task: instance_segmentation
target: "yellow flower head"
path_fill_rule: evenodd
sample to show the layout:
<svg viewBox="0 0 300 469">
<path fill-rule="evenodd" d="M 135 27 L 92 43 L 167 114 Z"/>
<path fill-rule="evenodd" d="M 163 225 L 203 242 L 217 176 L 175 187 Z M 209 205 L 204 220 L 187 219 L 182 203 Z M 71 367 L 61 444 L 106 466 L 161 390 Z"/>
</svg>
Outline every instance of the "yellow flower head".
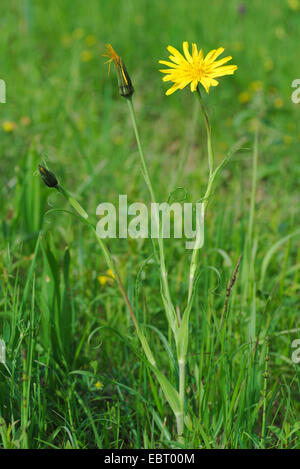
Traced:
<svg viewBox="0 0 300 469">
<path fill-rule="evenodd" d="M 243 92 L 238 95 L 239 102 L 242 104 L 246 104 L 250 100 L 250 96 L 248 92 L 246 91 Z"/>
<path fill-rule="evenodd" d="M 281 97 L 277 97 L 274 101 L 274 107 L 278 109 L 282 108 L 284 106 L 284 102 L 282 98 Z"/>
<path fill-rule="evenodd" d="M 171 81 L 175 84 L 171 88 L 167 90 L 166 95 L 170 95 L 178 89 L 182 89 L 189 84 L 192 92 L 196 91 L 199 81 L 205 89 L 208 94 L 210 86 L 218 86 L 218 81 L 214 78 L 226 75 L 232 75 L 238 67 L 235 65 L 223 65 L 233 58 L 229 56 L 216 61 L 216 60 L 224 51 L 224 47 L 220 47 L 211 51 L 204 57 L 202 49 L 198 50 L 196 44 L 192 43 L 192 54 L 190 54 L 188 42 L 183 42 L 183 47 L 184 56 L 174 47 L 169 45 L 167 49 L 172 55 L 168 56 L 171 62 L 161 60 L 158 62 L 169 67 L 169 69 L 159 70 L 166 75 L 162 81 Z"/>
<path fill-rule="evenodd" d="M 98 380 L 95 384 L 96 389 L 99 390 L 103 387 L 103 384 L 99 381 Z"/>
<path fill-rule="evenodd" d="M 97 40 L 96 36 L 92 34 L 88 35 L 85 39 L 85 42 L 88 47 L 92 46 L 96 44 Z"/>
<path fill-rule="evenodd" d="M 107 285 L 105 284 L 107 283 L 112 283 L 115 278 L 115 276 L 110 268 L 106 271 L 106 275 L 100 275 L 98 276 L 98 280 L 101 286 Z"/>
<path fill-rule="evenodd" d="M 4 121 L 2 125 L 2 127 L 4 131 L 10 133 L 8 132 L 13 132 L 17 127 L 16 123 L 11 121 Z"/>
<path fill-rule="evenodd" d="M 103 56 L 108 58 L 107 62 L 104 63 L 109 63 L 108 76 L 110 73 L 110 69 L 112 61 L 113 62 L 117 73 L 119 88 L 121 96 L 128 98 L 132 96 L 134 92 L 134 89 L 129 75 L 122 59 L 115 51 L 110 43 L 106 45 L 107 51 Z"/>
<path fill-rule="evenodd" d="M 285 144 L 290 145 L 292 143 L 293 139 L 291 135 L 284 135 L 283 139 Z"/>
<path fill-rule="evenodd" d="M 300 4 L 299 0 L 288 0 L 288 4 L 290 9 L 295 11 L 300 9 Z"/>
<path fill-rule="evenodd" d="M 83 50 L 85 51 L 82 51 L 80 55 L 81 61 L 86 62 L 88 62 L 92 60 L 93 59 L 93 55 L 91 51 L 87 50 Z"/>
</svg>

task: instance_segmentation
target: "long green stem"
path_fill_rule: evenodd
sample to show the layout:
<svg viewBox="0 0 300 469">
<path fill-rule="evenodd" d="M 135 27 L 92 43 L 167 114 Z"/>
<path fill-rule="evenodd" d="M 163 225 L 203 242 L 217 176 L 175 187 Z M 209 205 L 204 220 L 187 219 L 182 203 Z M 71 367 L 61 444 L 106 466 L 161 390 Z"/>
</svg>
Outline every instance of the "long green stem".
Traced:
<svg viewBox="0 0 300 469">
<path fill-rule="evenodd" d="M 196 99 L 194 102 L 194 108 L 192 114 L 191 121 L 188 121 L 185 134 L 183 147 L 182 152 L 179 158 L 179 162 L 171 180 L 169 188 L 169 192 L 173 191 L 178 185 L 179 178 L 181 178 L 182 174 L 184 168 L 190 153 L 195 133 L 198 120 L 199 108 L 199 103 Z"/>
<path fill-rule="evenodd" d="M 267 402 L 267 394 L 268 376 L 268 372 L 269 350 L 269 340 L 267 336 L 266 338 L 266 347 L 265 364 L 263 378 L 264 382 L 263 387 L 263 409 L 262 422 L 261 443 L 261 447 L 265 449 L 266 437 L 266 424 Z"/>
<path fill-rule="evenodd" d="M 211 128 L 208 115 L 205 104 L 202 99 L 199 87 L 197 89 L 197 95 L 199 99 L 201 110 L 203 115 L 206 128 L 207 136 L 207 148 L 208 154 L 209 174 L 208 183 L 206 191 L 203 202 L 203 211 L 202 215 L 204 218 L 206 207 L 208 203 L 212 190 L 214 180 L 217 174 L 223 165 L 223 162 L 214 171 L 214 158 L 212 146 L 212 141 Z M 198 259 L 200 244 L 204 241 L 196 238 L 195 246 L 193 250 L 191 262 L 190 267 L 189 282 L 188 299 L 188 306 L 191 301 L 195 278 L 198 263 Z M 198 238 L 199 233 L 197 233 Z"/>
<path fill-rule="evenodd" d="M 206 191 L 204 198 L 204 204 L 202 216 L 204 217 L 205 211 L 206 206 L 211 193 L 212 187 L 213 182 L 215 177 L 214 166 L 214 159 L 212 146 L 211 131 L 210 123 L 205 105 L 203 102 L 199 88 L 197 88 L 197 95 L 199 99 L 200 103 L 201 110 L 204 118 L 207 134 L 207 149 L 208 153 L 209 175 L 208 183 Z M 188 302 L 188 306 L 191 301 L 195 278 L 198 262 L 198 258 L 200 245 L 203 240 L 199 239 L 199 232 L 197 235 L 194 249 L 193 250 L 191 262 L 190 267 L 189 279 Z"/>
<path fill-rule="evenodd" d="M 199 230 L 196 235 L 196 239 L 194 248 L 192 254 L 191 262 L 190 267 L 189 280 L 188 303 L 191 301 L 194 284 L 196 272 L 197 270 L 199 251 L 203 241 L 200 236 L 201 234 Z M 212 190 L 214 180 L 219 170 L 218 168 L 210 175 L 203 202 L 201 217 L 204 219 L 205 214 L 205 210 L 207 206 Z"/>
<path fill-rule="evenodd" d="M 214 158 L 212 146 L 211 131 L 211 129 L 206 107 L 202 99 L 199 87 L 197 89 L 197 94 L 199 98 L 201 108 L 205 123 L 207 134 L 207 147 L 208 153 L 209 173 L 209 178 L 212 176 L 214 168 Z"/>
<path fill-rule="evenodd" d="M 189 333 L 188 329 L 189 323 L 189 317 L 192 305 L 193 293 L 198 264 L 199 251 L 203 244 L 202 231 L 200 228 L 200 224 L 204 222 L 205 210 L 212 191 L 213 184 L 215 177 L 222 166 L 222 164 L 214 171 L 214 162 L 211 137 L 211 130 L 208 115 L 204 104 L 201 98 L 200 90 L 198 88 L 197 92 L 200 102 L 200 104 L 206 127 L 207 135 L 207 148 L 208 152 L 209 174 L 208 183 L 203 202 L 201 213 L 201 219 L 199 225 L 197 219 L 197 229 L 196 238 L 190 264 L 188 296 L 186 309 L 185 309 L 181 327 L 183 329 L 179 331 L 178 364 L 179 362 L 179 393 L 182 410 L 182 415 L 178 421 L 179 429 L 183 431 L 184 423 L 184 412 L 185 390 L 185 372 L 186 356 L 188 349 L 188 337 Z"/>
<path fill-rule="evenodd" d="M 160 263 L 161 277 L 161 287 L 162 297 L 168 321 L 173 332 L 178 351 L 178 343 L 177 345 L 179 327 L 180 328 L 174 306 L 171 299 L 168 281 L 168 275 L 166 267 L 165 258 L 163 238 L 163 227 L 161 222 L 160 224 L 159 213 L 157 207 L 156 200 L 145 158 L 136 121 L 135 113 L 131 97 L 127 101 L 129 108 L 133 126 L 137 143 L 141 161 L 142 171 L 145 181 L 150 193 L 151 199 L 155 212 L 156 222 L 159 226 L 159 230 L 158 242 Z M 184 429 L 184 411 L 185 389 L 185 360 L 182 360 L 178 353 L 179 381 L 179 390 L 180 412 L 176 413 L 177 431 L 179 441 L 182 441 Z"/>
<path fill-rule="evenodd" d="M 85 211 L 75 199 L 71 198 L 68 192 L 60 185 L 58 185 L 57 188 L 73 207 L 84 221 L 86 222 L 93 231 L 95 235 L 103 253 L 108 267 L 112 272 L 115 278 L 129 312 L 139 338 L 146 356 L 148 360 L 152 366 L 156 367 L 156 363 L 146 338 L 141 329 L 136 319 L 134 311 L 126 292 L 123 284 L 121 280 L 117 269 L 112 257 L 107 247 L 103 241 L 99 236 L 94 226 L 85 219 L 87 219 L 87 215 Z"/>
<path fill-rule="evenodd" d="M 123 284 L 119 276 L 117 269 L 113 260 L 106 246 L 103 241 L 99 236 L 94 228 L 93 229 L 95 234 L 98 242 L 102 250 L 109 268 L 113 273 L 128 309 L 133 322 L 136 329 L 137 334 L 142 344 L 143 348 L 148 360 L 152 364 L 150 365 L 156 366 L 156 363 L 147 341 L 139 326 L 134 313 L 133 308 L 130 302 L 126 292 Z"/>
<path fill-rule="evenodd" d="M 168 281 L 168 274 L 165 261 L 164 246 L 162 232 L 162 227 L 159 221 L 159 215 L 157 207 L 156 200 L 150 177 L 145 158 L 137 125 L 135 113 L 131 97 L 127 101 L 131 117 L 140 156 L 143 176 L 150 193 L 151 200 L 155 211 L 155 219 L 159 226 L 159 231 L 158 242 L 160 262 L 161 278 L 164 305 L 166 310 L 167 318 L 174 333 L 178 325 L 177 322 L 177 316 L 171 299 Z"/>
<path fill-rule="evenodd" d="M 179 395 L 182 411 L 182 413 L 178 415 L 177 419 L 178 431 L 178 435 L 179 439 L 182 437 L 184 429 L 184 415 L 185 393 L 185 361 L 184 359 L 180 359 L 178 360 L 179 372 Z"/>
<path fill-rule="evenodd" d="M 72 206 L 82 218 L 86 220 L 88 218 L 88 214 L 86 212 L 78 202 L 78 201 L 73 198 L 68 191 L 61 186 L 62 185 L 57 185 L 56 188 L 66 199 Z"/>
</svg>

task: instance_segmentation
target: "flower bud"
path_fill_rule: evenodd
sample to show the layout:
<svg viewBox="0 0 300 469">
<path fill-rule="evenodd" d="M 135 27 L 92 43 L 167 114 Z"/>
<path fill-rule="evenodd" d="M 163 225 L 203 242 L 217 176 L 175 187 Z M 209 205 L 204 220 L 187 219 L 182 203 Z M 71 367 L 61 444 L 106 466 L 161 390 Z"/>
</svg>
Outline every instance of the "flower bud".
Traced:
<svg viewBox="0 0 300 469">
<path fill-rule="evenodd" d="M 57 187 L 58 183 L 58 182 L 55 175 L 44 167 L 40 165 L 38 167 L 39 171 L 44 183 L 49 187 Z"/>
<path fill-rule="evenodd" d="M 109 63 L 109 74 L 111 62 L 113 62 L 117 73 L 119 88 L 120 95 L 126 98 L 130 98 L 134 93 L 134 89 L 131 80 L 124 63 L 121 57 L 120 58 L 109 43 L 107 46 L 107 52 L 103 55 L 109 59 L 106 63 Z"/>
<path fill-rule="evenodd" d="M 129 75 L 122 59 L 120 58 L 119 57 L 119 62 L 120 66 L 115 69 L 117 69 L 117 73 L 119 86 L 120 95 L 124 97 L 128 98 L 132 96 L 134 92 L 134 89 Z"/>
</svg>

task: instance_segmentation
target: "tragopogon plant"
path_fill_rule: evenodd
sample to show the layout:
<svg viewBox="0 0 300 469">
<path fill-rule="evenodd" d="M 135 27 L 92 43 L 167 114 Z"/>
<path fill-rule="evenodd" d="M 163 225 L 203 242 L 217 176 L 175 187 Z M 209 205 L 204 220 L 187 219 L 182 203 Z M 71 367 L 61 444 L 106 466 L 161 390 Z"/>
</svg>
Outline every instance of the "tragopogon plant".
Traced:
<svg viewBox="0 0 300 469">
<path fill-rule="evenodd" d="M 133 102 L 134 89 L 128 72 L 122 59 L 109 44 L 104 55 L 108 58 L 109 67 L 113 63 L 117 73 L 120 95 L 126 99 L 139 152 L 142 173 L 155 211 L 154 217 L 158 228 L 159 237 L 155 240 L 158 256 L 160 275 L 160 290 L 166 318 L 175 342 L 178 367 L 179 383 L 173 383 L 159 368 L 159 363 L 147 340 L 142 327 L 138 324 L 134 310 L 129 300 L 124 286 L 120 279 L 115 263 L 106 245 L 97 233 L 95 228 L 87 219 L 87 214 L 79 204 L 57 181 L 56 177 L 45 168 L 40 165 L 39 169 L 42 177 L 47 186 L 57 188 L 77 212 L 83 221 L 88 224 L 96 236 L 108 266 L 114 275 L 122 295 L 129 311 L 149 366 L 155 375 L 166 398 L 176 418 L 178 440 L 182 441 L 184 433 L 186 384 L 185 373 L 189 336 L 189 319 L 196 287 L 198 264 L 199 250 L 203 245 L 204 241 L 200 232 L 196 234 L 196 239 L 192 253 L 187 283 L 188 294 L 182 317 L 178 316 L 171 296 L 163 237 L 163 226 L 156 203 L 155 193 L 148 169 L 138 128 Z M 228 155 L 215 169 L 211 137 L 211 130 L 207 112 L 201 96 L 199 83 L 209 92 L 209 87 L 218 85 L 217 77 L 232 74 L 238 68 L 234 65 L 224 65 L 231 57 L 216 60 L 225 49 L 221 48 L 209 52 L 204 58 L 202 50 L 198 50 L 196 45 L 192 44 L 192 55 L 189 51 L 188 43 L 184 41 L 183 46 L 184 56 L 172 46 L 168 46 L 171 62 L 165 61 L 159 61 L 170 68 L 166 70 L 160 70 L 165 74 L 163 81 L 173 81 L 173 86 L 165 93 L 168 95 L 190 84 L 191 91 L 196 92 L 204 118 L 207 134 L 207 143 L 209 170 L 207 187 L 203 199 L 201 217 L 204 218 L 207 205 L 216 176 L 227 160 Z"/>
<path fill-rule="evenodd" d="M 189 51 L 188 43 L 184 41 L 183 46 L 185 57 L 172 46 L 168 46 L 168 50 L 172 54 L 169 58 L 173 62 L 163 61 L 159 62 L 171 68 L 160 71 L 166 74 L 162 80 L 171 81 L 175 84 L 165 93 L 169 95 L 178 89 L 182 89 L 189 84 L 192 92 L 196 91 L 199 99 L 207 131 L 209 174 L 207 189 L 203 198 L 204 202 L 201 217 L 204 218 L 205 209 L 212 190 L 213 183 L 217 174 L 224 164 L 226 159 L 215 169 L 212 146 L 210 125 L 205 106 L 201 98 L 199 83 L 203 86 L 208 94 L 210 86 L 218 86 L 217 77 L 233 74 L 237 67 L 236 65 L 223 65 L 233 57 L 228 57 L 215 61 L 225 50 L 221 47 L 208 53 L 204 59 L 202 50 L 198 50 L 196 44 L 192 44 L 192 56 Z M 167 319 L 173 333 L 176 346 L 179 375 L 178 392 L 172 384 L 168 382 L 166 397 L 176 415 L 178 438 L 182 437 L 184 429 L 185 387 L 185 372 L 188 343 L 189 318 L 191 309 L 198 263 L 198 255 L 204 241 L 201 237 L 201 232 L 197 233 L 189 271 L 187 303 L 181 321 L 178 319 L 170 293 L 165 257 L 165 252 L 162 234 L 163 228 L 158 212 L 155 219 L 159 225 L 159 237 L 157 241 L 158 245 L 161 285 L 161 295 Z M 134 91 L 131 80 L 122 60 L 109 43 L 105 56 L 108 57 L 109 66 L 113 61 L 117 74 L 121 96 L 126 98 L 138 147 L 141 163 L 142 173 L 150 193 L 151 200 L 155 207 L 156 198 L 146 162 L 137 124 L 132 98 Z"/>
</svg>

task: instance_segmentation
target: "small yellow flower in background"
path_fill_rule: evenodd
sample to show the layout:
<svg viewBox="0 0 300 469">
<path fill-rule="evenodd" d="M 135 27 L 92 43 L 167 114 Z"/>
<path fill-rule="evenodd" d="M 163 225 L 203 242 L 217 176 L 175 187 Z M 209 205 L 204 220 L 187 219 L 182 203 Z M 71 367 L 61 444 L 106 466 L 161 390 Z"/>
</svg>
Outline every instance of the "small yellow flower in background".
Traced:
<svg viewBox="0 0 300 469">
<path fill-rule="evenodd" d="M 290 9 L 294 11 L 295 11 L 300 9 L 300 1 L 298 0 L 288 0 L 287 2 Z"/>
<path fill-rule="evenodd" d="M 103 286 L 107 284 L 108 283 L 112 283 L 115 278 L 115 277 L 111 269 L 108 269 L 105 275 L 102 275 L 98 276 L 98 280 L 101 286 Z"/>
<path fill-rule="evenodd" d="M 291 135 L 284 135 L 283 139 L 285 144 L 290 145 L 292 143 L 293 139 Z"/>
<path fill-rule="evenodd" d="M 134 89 L 131 80 L 124 63 L 121 57 L 116 53 L 111 44 L 106 44 L 106 53 L 102 56 L 109 58 L 105 63 L 109 63 L 108 74 L 109 76 L 110 72 L 111 64 L 113 62 L 117 73 L 120 95 L 126 98 L 130 98 L 134 93 Z"/>
<path fill-rule="evenodd" d="M 98 276 L 98 280 L 101 286 L 103 286 L 110 280 L 106 277 L 108 276 L 103 275 L 99 275 L 101 276 Z"/>
<path fill-rule="evenodd" d="M 82 38 L 84 35 L 84 30 L 81 28 L 76 28 L 73 32 L 72 34 L 73 38 L 78 40 Z"/>
<path fill-rule="evenodd" d="M 211 51 L 204 57 L 202 49 L 198 50 L 196 44 L 192 43 L 192 54 L 190 54 L 188 42 L 184 41 L 183 46 L 184 57 L 177 49 L 170 45 L 166 48 L 172 55 L 168 56 L 172 62 L 161 60 L 158 62 L 171 68 L 159 71 L 166 74 L 162 81 L 170 81 L 175 84 L 167 90 L 166 95 L 170 95 L 179 89 L 183 89 L 190 84 L 190 88 L 192 92 L 196 91 L 200 82 L 208 94 L 210 86 L 217 86 L 219 83 L 215 78 L 227 75 L 232 75 L 238 67 L 235 65 L 223 65 L 233 58 L 229 56 L 216 61 L 216 60 L 224 51 L 224 47 L 220 47 Z"/>
<path fill-rule="evenodd" d="M 90 47 L 96 44 L 97 41 L 96 36 L 91 34 L 91 35 L 86 36 L 85 41 L 86 45 Z"/>
<path fill-rule="evenodd" d="M 2 127 L 4 131 L 9 133 L 14 131 L 17 127 L 17 124 L 15 122 L 11 121 L 4 121 L 2 125 Z"/>
<path fill-rule="evenodd" d="M 268 58 L 264 61 L 264 67 L 266 71 L 272 71 L 274 67 L 274 63 L 273 63 L 272 59 Z"/>
<path fill-rule="evenodd" d="M 110 268 L 109 270 L 108 268 L 107 273 L 112 279 L 115 279 L 115 276 Z"/>
<path fill-rule="evenodd" d="M 81 52 L 80 57 L 83 62 L 88 62 L 92 60 L 93 59 L 93 55 L 91 51 L 87 50 L 83 50 L 85 51 Z"/>
<path fill-rule="evenodd" d="M 259 91 L 263 89 L 263 84 L 262 82 L 257 80 L 258 81 L 254 81 L 250 83 L 250 88 L 254 91 Z"/>
<path fill-rule="evenodd" d="M 245 92 L 240 93 L 238 97 L 240 103 L 242 104 L 246 104 L 250 100 L 250 96 L 248 92 L 247 91 L 243 91 Z"/>
<path fill-rule="evenodd" d="M 95 384 L 96 389 L 99 390 L 103 387 L 103 384 L 99 381 L 98 380 Z"/>
<path fill-rule="evenodd" d="M 286 35 L 286 30 L 281 26 L 277 26 L 275 30 L 275 34 L 278 39 L 283 39 Z"/>
<path fill-rule="evenodd" d="M 273 102 L 275 108 L 279 109 L 283 107 L 284 106 L 284 102 L 282 98 L 278 97 L 274 100 L 274 104 Z"/>
</svg>

